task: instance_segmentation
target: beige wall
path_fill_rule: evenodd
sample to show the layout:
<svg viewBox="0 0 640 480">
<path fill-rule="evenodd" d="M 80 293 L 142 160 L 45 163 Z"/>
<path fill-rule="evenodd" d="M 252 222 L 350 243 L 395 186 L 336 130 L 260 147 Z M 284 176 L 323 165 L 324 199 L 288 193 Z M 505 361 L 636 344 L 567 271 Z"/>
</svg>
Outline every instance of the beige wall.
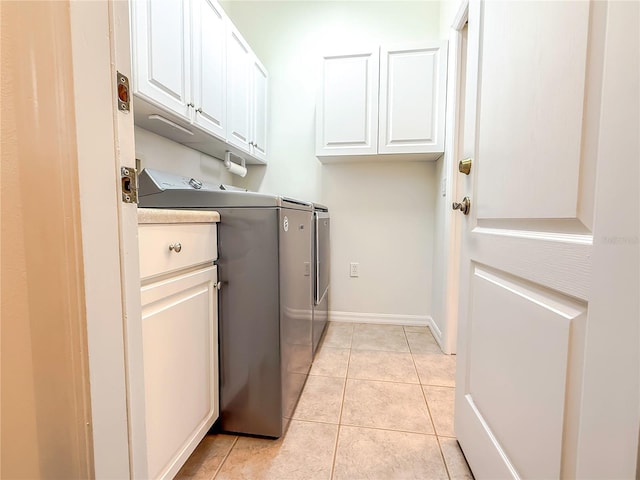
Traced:
<svg viewBox="0 0 640 480">
<path fill-rule="evenodd" d="M 321 51 L 348 50 L 359 44 L 389 45 L 439 39 L 439 6 L 438 2 L 366 1 L 359 2 L 271 1 L 232 1 L 223 3 L 224 8 L 268 69 L 270 76 L 270 97 L 269 166 L 251 167 L 244 184 L 251 189 L 326 203 L 332 214 L 331 311 L 360 313 L 416 316 L 425 320 L 431 309 L 433 233 L 436 187 L 434 163 L 394 163 L 322 165 L 315 156 L 315 98 Z M 360 278 L 349 278 L 349 265 L 351 261 L 360 263 Z"/>
<path fill-rule="evenodd" d="M 445 162 L 450 158 L 443 156 L 436 162 L 436 195 L 434 209 L 433 253 L 432 288 L 432 302 L 431 317 L 441 335 L 446 335 L 447 327 L 446 302 L 447 256 L 450 252 L 448 246 L 449 236 L 447 218 L 451 213 L 450 197 L 442 193 L 448 180 Z"/>
<path fill-rule="evenodd" d="M 76 175 L 77 164 L 73 102 L 73 86 L 68 2 L 23 2 L 1 1 L 2 90 L 2 168 L 1 205 L 2 217 L 1 434 L 1 454 L 0 477 L 5 478 L 86 478 L 92 476 L 87 360 L 78 185 Z"/>
<path fill-rule="evenodd" d="M 188 176 L 215 183 L 235 184 L 241 178 L 231 174 L 225 169 L 223 161 L 210 156 L 136 126 L 135 131 L 135 144 L 136 158 L 140 163 L 140 168 L 152 168 L 180 175 Z"/>
</svg>

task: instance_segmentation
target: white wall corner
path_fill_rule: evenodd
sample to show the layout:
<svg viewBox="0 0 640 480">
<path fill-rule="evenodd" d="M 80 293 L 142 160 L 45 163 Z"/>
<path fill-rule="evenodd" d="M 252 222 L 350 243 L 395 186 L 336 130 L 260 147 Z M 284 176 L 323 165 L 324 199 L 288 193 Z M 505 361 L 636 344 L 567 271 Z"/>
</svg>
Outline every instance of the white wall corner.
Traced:
<svg viewBox="0 0 640 480">
<path fill-rule="evenodd" d="M 433 336 L 443 352 L 447 354 L 451 354 L 453 352 L 448 351 L 446 343 L 441 330 L 432 316 L 428 316 L 428 326 Z"/>
</svg>

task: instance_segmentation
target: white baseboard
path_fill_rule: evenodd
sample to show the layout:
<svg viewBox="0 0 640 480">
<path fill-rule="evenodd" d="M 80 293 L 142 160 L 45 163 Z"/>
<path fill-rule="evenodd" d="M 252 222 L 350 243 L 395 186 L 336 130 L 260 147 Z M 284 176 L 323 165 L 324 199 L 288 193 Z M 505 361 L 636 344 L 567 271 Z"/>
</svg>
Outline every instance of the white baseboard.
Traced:
<svg viewBox="0 0 640 480">
<path fill-rule="evenodd" d="M 429 326 L 433 321 L 430 316 L 426 315 L 383 314 L 353 312 L 329 311 L 329 321 L 374 324 L 404 325 L 409 326 Z"/>
<path fill-rule="evenodd" d="M 443 344 L 442 333 L 440 329 L 434 320 L 430 315 L 429 318 L 428 326 L 431 331 L 433 336 L 443 351 L 445 351 L 444 347 L 443 349 Z"/>
</svg>

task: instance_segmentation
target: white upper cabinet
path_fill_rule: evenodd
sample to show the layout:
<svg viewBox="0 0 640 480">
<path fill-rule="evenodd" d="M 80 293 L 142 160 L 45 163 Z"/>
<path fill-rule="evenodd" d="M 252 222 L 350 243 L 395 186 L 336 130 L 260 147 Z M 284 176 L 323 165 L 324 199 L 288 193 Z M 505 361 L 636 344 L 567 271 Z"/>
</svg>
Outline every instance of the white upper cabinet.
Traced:
<svg viewBox="0 0 640 480">
<path fill-rule="evenodd" d="M 251 149 L 250 142 L 250 132 L 251 122 L 250 118 L 251 96 L 251 77 L 252 55 L 250 48 L 238 31 L 233 27 L 229 28 L 227 48 L 227 78 L 228 82 L 227 101 L 228 129 L 228 142 L 249 153 Z"/>
<path fill-rule="evenodd" d="M 190 87 L 190 37 L 187 0 L 163 1 L 138 0 L 131 2 L 134 30 L 136 34 L 132 36 L 133 60 L 135 74 L 133 81 L 135 93 L 147 100 L 165 108 L 185 119 L 189 119 Z"/>
<path fill-rule="evenodd" d="M 446 42 L 417 45 L 413 48 L 381 49 L 380 76 L 379 132 L 378 153 L 409 153 L 444 152 L 445 87 L 446 83 Z"/>
<path fill-rule="evenodd" d="M 268 73 L 237 29 L 230 27 L 227 38 L 227 99 L 228 131 L 227 138 L 228 142 L 257 159 L 266 162 L 267 152 L 267 99 Z"/>
<path fill-rule="evenodd" d="M 378 48 L 349 54 L 324 56 L 322 60 L 322 76 L 316 115 L 316 155 L 357 155 L 377 153 L 378 125 L 378 87 L 379 53 Z"/>
<path fill-rule="evenodd" d="M 133 64 L 132 77 L 135 123 L 141 127 L 223 160 L 227 150 L 246 159 L 246 163 L 266 164 L 267 100 L 267 72 L 246 42 L 227 16 L 217 0 L 131 0 L 131 40 Z"/>
<path fill-rule="evenodd" d="M 378 160 L 406 159 L 415 160 L 435 160 L 444 152 L 444 128 L 447 49 L 446 42 L 432 42 L 391 49 L 385 48 L 339 55 L 323 56 L 322 75 L 316 113 L 316 155 L 323 161 Z"/>
<path fill-rule="evenodd" d="M 267 96 L 268 88 L 268 74 L 265 68 L 255 56 L 252 63 L 252 98 L 251 105 L 252 121 L 251 138 L 250 143 L 252 151 L 252 155 L 257 158 L 266 161 L 267 151 L 267 129 L 268 101 Z"/>
<path fill-rule="evenodd" d="M 209 0 L 195 0 L 192 4 L 193 46 L 193 72 L 194 106 L 195 110 L 194 123 L 204 129 L 216 135 L 222 139 L 226 139 L 226 38 L 227 22 L 224 12 L 216 2 Z"/>
</svg>

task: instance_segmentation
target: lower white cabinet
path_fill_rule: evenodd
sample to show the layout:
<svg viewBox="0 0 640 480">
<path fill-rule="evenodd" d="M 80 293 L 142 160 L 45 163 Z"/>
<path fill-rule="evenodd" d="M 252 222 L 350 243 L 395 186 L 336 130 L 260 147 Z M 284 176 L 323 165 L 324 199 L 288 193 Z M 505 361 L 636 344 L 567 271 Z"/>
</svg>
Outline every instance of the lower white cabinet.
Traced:
<svg viewBox="0 0 640 480">
<path fill-rule="evenodd" d="M 150 284 L 142 288 L 142 325 L 147 452 L 149 478 L 171 478 L 176 473 L 218 416 L 217 319 L 217 266 L 212 266 Z"/>
<path fill-rule="evenodd" d="M 213 263 L 217 256 L 215 223 L 141 223 L 139 227 L 139 239 L 141 267 L 141 310 L 140 339 L 143 385 L 131 393 L 141 395 L 137 402 L 144 405 L 143 418 L 144 431 L 135 438 L 146 438 L 133 457 L 146 466 L 133 469 L 147 478 L 160 479 L 173 478 L 219 416 L 218 349 L 217 312 L 217 267 Z"/>
</svg>

